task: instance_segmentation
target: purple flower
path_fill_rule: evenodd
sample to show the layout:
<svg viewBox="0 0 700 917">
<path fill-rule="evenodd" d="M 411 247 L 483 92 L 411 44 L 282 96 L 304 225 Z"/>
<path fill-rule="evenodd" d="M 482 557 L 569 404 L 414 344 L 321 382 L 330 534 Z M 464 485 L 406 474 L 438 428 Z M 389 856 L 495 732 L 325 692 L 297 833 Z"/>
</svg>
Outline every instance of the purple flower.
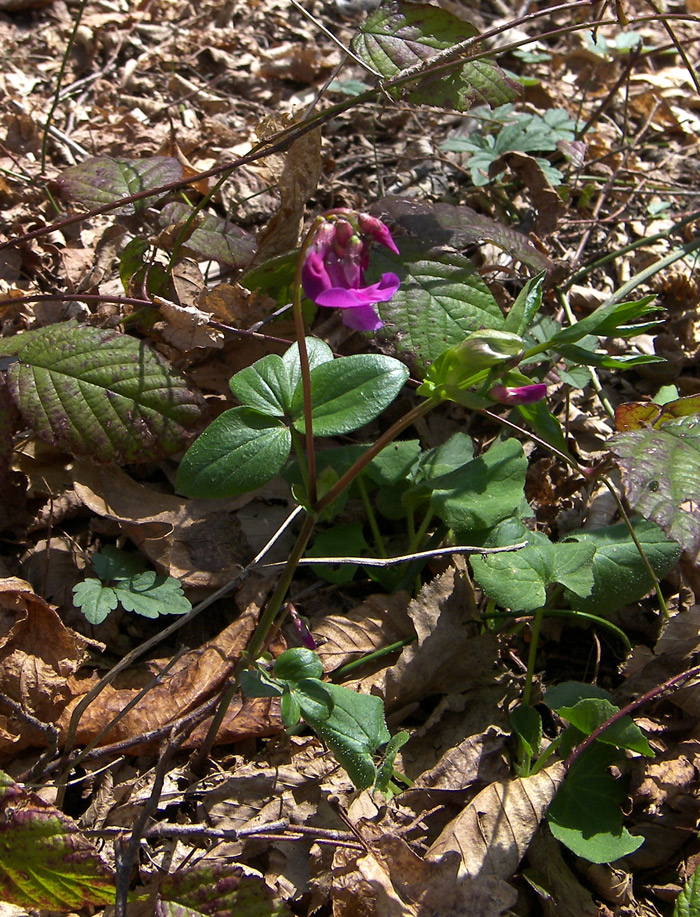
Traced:
<svg viewBox="0 0 700 917">
<path fill-rule="evenodd" d="M 372 307 L 376 303 L 390 300 L 400 285 L 400 278 L 394 273 L 384 273 L 378 283 L 366 284 L 364 275 L 369 263 L 371 241 L 377 241 L 398 255 L 398 250 L 387 227 L 379 220 L 371 215 L 342 210 L 331 213 L 326 221 L 317 230 L 307 254 L 302 270 L 302 284 L 306 296 L 322 307 L 344 309 L 343 322 L 354 330 L 375 331 L 384 324 Z"/>
<path fill-rule="evenodd" d="M 488 393 L 491 398 L 502 404 L 513 406 L 533 403 L 541 400 L 546 396 L 547 386 L 544 382 L 516 387 L 510 387 L 499 385 L 490 389 Z"/>
</svg>

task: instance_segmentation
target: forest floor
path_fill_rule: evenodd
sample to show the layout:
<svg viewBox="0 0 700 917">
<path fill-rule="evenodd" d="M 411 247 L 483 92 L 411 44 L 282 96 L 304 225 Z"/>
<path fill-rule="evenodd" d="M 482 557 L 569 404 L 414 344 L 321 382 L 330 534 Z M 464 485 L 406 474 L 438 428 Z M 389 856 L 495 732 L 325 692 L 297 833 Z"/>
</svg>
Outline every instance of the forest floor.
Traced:
<svg viewBox="0 0 700 917">
<path fill-rule="evenodd" d="M 390 731 L 411 736 L 396 757 L 397 796 L 357 791 L 325 744 L 300 726 L 285 732 L 276 698 L 235 695 L 209 749 L 211 718 L 277 581 L 275 568 L 242 572 L 281 527 L 296 503 L 280 476 L 253 492 L 214 499 L 176 494 L 179 452 L 129 446 L 113 461 L 51 427 L 38 374 L 35 402 L 16 379 L 11 345 L 0 351 L 0 426 L 0 764 L 7 776 L 0 813 L 0 915 L 101 912 L 117 891 L 116 913 L 178 917 L 279 914 L 400 917 L 436 915 L 650 915 L 694 912 L 674 904 L 700 863 L 700 689 L 692 682 L 659 693 L 633 711 L 654 757 L 630 749 L 605 763 L 627 830 L 645 844 L 613 862 L 592 863 L 555 839 L 543 818 L 563 773 L 554 766 L 525 777 L 509 715 L 525 696 L 542 716 L 545 743 L 561 733 L 562 718 L 541 701 L 550 687 L 569 681 L 599 686 L 620 708 L 695 666 L 700 639 L 700 464 L 694 463 L 674 511 L 692 537 L 660 576 L 667 616 L 654 591 L 626 592 L 586 623 L 571 607 L 534 624 L 532 610 L 496 600 L 465 558 L 434 558 L 405 589 L 394 591 L 369 568 L 299 568 L 289 595 L 311 631 L 327 679 L 382 698 Z M 694 261 L 700 188 L 700 0 L 640 1 L 512 9 L 507 0 L 443 1 L 440 7 L 493 36 L 486 45 L 520 91 L 512 105 L 459 112 L 386 93 L 329 118 L 320 130 L 237 167 L 214 189 L 222 169 L 294 123 L 373 87 L 375 78 L 345 52 L 368 13 L 351 0 L 307 3 L 307 16 L 293 0 L 89 0 L 0 0 L 0 326 L 3 342 L 69 322 L 147 342 L 186 383 L 201 426 L 234 405 L 228 379 L 295 337 L 287 312 L 270 326 L 257 324 L 290 301 L 235 282 L 251 263 L 272 275 L 276 258 L 298 246 L 301 224 L 336 206 L 380 213 L 400 241 L 428 224 L 434 203 L 469 208 L 496 231 L 460 227 L 449 239 L 505 314 L 539 263 L 549 274 L 542 312 L 552 320 L 583 319 L 624 289 L 630 301 L 651 294 L 664 322 L 630 340 L 610 338 L 607 354 L 664 357 L 625 369 L 561 367 L 548 376 L 548 403 L 578 464 L 569 466 L 540 439 L 521 435 L 530 528 L 560 544 L 574 532 L 610 528 L 621 521 L 620 507 L 600 478 L 579 470 L 606 466 L 618 406 L 700 396 L 700 280 Z M 123 608 L 89 619 L 74 593 L 106 547 L 166 580 L 164 600 L 207 611 L 178 617 Z M 95 156 L 124 161 L 168 157 L 160 183 L 219 170 L 166 197 L 170 220 L 150 206 L 59 222 L 111 200 L 83 169 Z M 479 454 L 499 439 L 495 417 L 450 402 L 417 423 L 412 433 L 428 451 L 468 432 Z M 312 333 L 339 354 L 402 355 L 401 342 L 354 333 L 330 309 L 307 313 Z M 168 258 L 188 206 L 213 190 L 211 235 L 175 243 L 183 258 Z M 367 495 L 353 492 L 335 525 L 368 547 Z M 408 387 L 385 415 L 334 444 L 374 441 L 416 398 Z M 300 640 L 288 620 L 269 645 L 273 657 Z M 408 553 L 389 510 L 382 517 L 392 553 Z M 266 562 L 283 562 L 293 543 L 292 526 L 279 536 Z M 563 580 L 553 576 L 546 595 L 562 608 Z M 361 548 L 332 551 L 328 537 L 314 548 L 316 555 L 357 554 Z M 154 275 L 164 277 L 160 295 L 151 294 Z M 526 254 L 512 255 L 517 233 Z"/>
</svg>

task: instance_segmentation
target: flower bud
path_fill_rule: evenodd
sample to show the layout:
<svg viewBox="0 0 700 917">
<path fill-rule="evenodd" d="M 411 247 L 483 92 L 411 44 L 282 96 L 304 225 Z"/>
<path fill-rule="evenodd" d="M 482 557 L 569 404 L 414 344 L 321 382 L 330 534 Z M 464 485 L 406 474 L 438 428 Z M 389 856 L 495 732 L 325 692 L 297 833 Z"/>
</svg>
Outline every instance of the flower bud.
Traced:
<svg viewBox="0 0 700 917">
<path fill-rule="evenodd" d="M 469 335 L 460 343 L 442 354 L 434 366 L 436 373 L 429 373 L 435 383 L 456 386 L 468 380 L 477 373 L 505 363 L 516 362 L 523 349 L 523 340 L 514 334 L 493 329 L 484 329 Z"/>
<path fill-rule="evenodd" d="M 543 383 L 534 383 L 534 384 L 515 387 L 510 387 L 501 385 L 495 386 L 489 390 L 489 397 L 502 404 L 513 406 L 529 404 L 542 400 L 546 395 L 547 389 L 547 385 Z"/>
</svg>

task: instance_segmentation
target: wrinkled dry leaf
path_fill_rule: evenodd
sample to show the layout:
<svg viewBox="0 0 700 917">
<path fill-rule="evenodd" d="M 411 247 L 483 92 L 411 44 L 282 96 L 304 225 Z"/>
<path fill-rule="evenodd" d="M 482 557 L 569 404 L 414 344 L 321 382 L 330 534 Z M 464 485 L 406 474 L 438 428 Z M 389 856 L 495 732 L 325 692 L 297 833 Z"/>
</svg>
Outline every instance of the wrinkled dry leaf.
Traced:
<svg viewBox="0 0 700 917">
<path fill-rule="evenodd" d="M 458 851 L 462 860 L 460 870 L 462 874 L 474 877 L 490 875 L 509 879 L 515 872 L 557 791 L 565 775 L 564 762 L 559 762 L 529 778 L 516 778 L 494 783 L 483 789 L 444 830 L 429 850 L 426 859 L 433 861 L 452 851 Z"/>
<path fill-rule="evenodd" d="M 459 875 L 459 858 L 452 853 L 439 861 L 428 862 L 416 855 L 402 839 L 388 834 L 380 835 L 371 840 L 366 826 L 362 833 L 371 850 L 365 856 L 353 856 L 346 850 L 338 850 L 333 867 L 334 880 L 333 891 L 334 917 L 353 917 L 360 914 L 379 917 L 426 917 L 431 914 L 438 914 L 442 917 L 498 917 L 516 903 L 517 893 L 503 881 L 493 876 L 473 878 Z"/>
<path fill-rule="evenodd" d="M 161 572 L 165 572 L 179 580 L 186 586 L 215 590 L 231 580 L 253 556 L 235 512 L 248 501 L 249 497 L 221 500 L 191 500 L 159 492 L 136 482 L 117 466 L 100 466 L 84 461 L 75 461 L 73 469 L 74 488 L 81 501 L 98 516 L 118 522 L 123 533 L 129 537 Z"/>
<path fill-rule="evenodd" d="M 153 297 L 162 315 L 167 321 L 162 331 L 163 338 L 183 353 L 187 353 L 198 348 L 210 348 L 219 349 L 224 345 L 224 333 L 208 324 L 213 317 L 212 313 L 204 312 L 192 305 L 183 306 L 159 297 Z"/>
<path fill-rule="evenodd" d="M 433 768 L 423 773 L 414 782 L 408 791 L 409 795 L 420 790 L 460 792 L 476 784 L 484 785 L 506 777 L 509 767 L 505 757 L 505 751 L 508 734 L 494 726 L 481 734 L 468 737 L 456 747 L 447 751 Z"/>
<path fill-rule="evenodd" d="M 349 662 L 413 635 L 413 628 L 406 612 L 409 597 L 407 593 L 398 593 L 393 595 L 372 595 L 345 615 L 337 614 L 318 615 L 310 620 L 310 628 L 326 673 L 333 672 Z"/>
<path fill-rule="evenodd" d="M 65 627 L 54 609 L 34 593 L 28 582 L 12 577 L 0 581 L 0 691 L 19 704 L 28 714 L 45 723 L 54 723 L 72 697 L 67 681 L 87 658 L 88 642 Z M 0 752 L 15 752 L 24 748 L 46 744 L 46 735 L 25 721 L 20 721 L 5 708 L 0 708 Z"/>
<path fill-rule="evenodd" d="M 299 241 L 299 233 L 307 202 L 316 190 L 321 174 L 321 134 L 319 129 L 307 133 L 293 143 L 286 154 L 268 157 L 268 165 L 279 170 L 276 179 L 281 196 L 281 205 L 258 238 L 258 249 L 252 263 L 256 265 L 296 248 Z M 267 124 L 263 135 L 277 131 L 283 125 L 273 122 Z"/>
</svg>

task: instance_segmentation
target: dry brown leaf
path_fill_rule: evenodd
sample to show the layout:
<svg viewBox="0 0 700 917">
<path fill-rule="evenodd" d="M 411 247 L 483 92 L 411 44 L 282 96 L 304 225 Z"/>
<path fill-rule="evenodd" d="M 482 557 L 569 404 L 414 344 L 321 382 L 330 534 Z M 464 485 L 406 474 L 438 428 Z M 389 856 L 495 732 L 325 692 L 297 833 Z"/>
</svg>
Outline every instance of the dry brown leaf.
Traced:
<svg viewBox="0 0 700 917">
<path fill-rule="evenodd" d="M 259 600 L 251 603 L 244 613 L 212 640 L 202 646 L 183 655 L 162 675 L 172 657 L 152 661 L 126 670 L 101 692 L 81 717 L 75 740 L 76 744 L 86 744 L 93 741 L 106 725 L 159 675 L 159 679 L 100 741 L 101 745 L 134 738 L 153 730 L 161 729 L 194 709 L 222 688 L 234 669 L 253 632 L 259 607 Z M 271 735 L 281 730 L 279 718 L 273 714 L 270 698 L 242 699 L 239 695 L 232 703 L 219 733 L 218 742 L 233 742 L 245 737 Z M 82 679 L 73 677 L 69 683 L 75 697 L 62 713 L 59 724 L 63 737 L 66 735 L 73 709 L 98 680 L 97 674 Z M 197 747 L 205 737 L 208 725 L 207 721 L 189 737 L 184 747 Z M 132 753 L 143 753 L 148 747 L 158 747 L 156 742 L 149 746 L 144 744 L 132 749 Z M 267 592 L 267 584 L 260 580 L 260 598 Z"/>
<path fill-rule="evenodd" d="M 580 884 L 562 856 L 562 847 L 552 836 L 548 830 L 544 829 L 536 833 L 528 850 L 529 867 L 524 876 L 531 884 L 542 903 L 544 917 L 599 917 L 599 909 L 593 900 L 590 892 Z"/>
<path fill-rule="evenodd" d="M 430 849 L 426 858 L 432 862 L 451 851 L 457 851 L 461 857 L 460 873 L 474 877 L 491 875 L 506 879 L 513 876 L 553 798 L 565 775 L 564 762 L 559 762 L 529 778 L 517 778 L 493 783 L 480 792 L 443 831 Z"/>
<path fill-rule="evenodd" d="M 268 162 L 274 161 L 280 170 L 277 181 L 281 196 L 281 205 L 258 238 L 258 248 L 252 263 L 257 265 L 296 248 L 299 240 L 299 233 L 307 202 L 316 190 L 321 174 L 321 134 L 319 129 L 309 132 L 295 141 L 284 155 L 269 157 Z M 280 129 L 282 125 L 271 120 L 262 133 L 263 137 Z"/>
<path fill-rule="evenodd" d="M 516 903 L 517 893 L 502 880 L 492 876 L 473 878 L 459 875 L 459 859 L 453 853 L 439 861 L 429 862 L 417 856 L 401 838 L 386 834 L 370 839 L 369 825 L 360 830 L 370 849 L 366 855 L 358 857 L 340 850 L 334 859 L 333 917 L 354 917 L 361 914 L 370 917 L 427 917 L 436 913 L 443 917 L 498 917 Z"/>
<path fill-rule="evenodd" d="M 474 605 L 473 591 L 462 563 L 441 574 L 423 588 L 418 596 L 408 604 L 408 612 L 416 630 L 417 642 L 404 648 L 397 663 L 386 671 L 385 698 L 387 710 L 393 710 L 413 700 L 435 694 L 458 692 L 469 689 L 477 683 L 493 681 L 497 651 L 497 639 L 491 634 L 479 635 L 471 618 Z"/>
<path fill-rule="evenodd" d="M 210 322 L 213 317 L 212 313 L 202 311 L 193 305 L 179 305 L 156 295 L 154 300 L 166 322 L 165 326 L 162 330 L 163 339 L 171 344 L 183 353 L 187 353 L 198 348 L 211 348 L 218 349 L 223 347 L 225 337 L 223 332 L 211 326 Z"/>
<path fill-rule="evenodd" d="M 546 235 L 555 231 L 559 220 L 566 214 L 566 208 L 561 198 L 546 177 L 541 167 L 534 157 L 520 151 L 510 151 L 499 156 L 489 167 L 489 176 L 495 176 L 502 172 L 505 167 L 509 167 L 516 176 L 522 181 L 530 196 L 534 207 L 537 212 L 537 219 L 533 229 L 539 235 Z"/>
<path fill-rule="evenodd" d="M 0 581 L 0 691 L 21 706 L 28 714 L 45 723 L 54 723 L 72 697 L 68 681 L 87 657 L 88 641 L 65 627 L 54 609 L 34 593 L 30 585 L 23 580 L 12 577 Z M 46 745 L 46 735 L 25 721 L 19 721 L 3 708 L 0 724 L 0 751 L 14 753 L 24 748 Z"/>
<path fill-rule="evenodd" d="M 310 628 L 318 647 L 318 653 L 326 673 L 332 672 L 353 660 L 413 635 L 413 628 L 407 614 L 408 594 L 404 592 L 391 595 L 373 595 L 344 615 L 329 614 L 316 616 L 310 620 Z"/>
<path fill-rule="evenodd" d="M 509 769 L 504 755 L 506 742 L 508 738 L 507 734 L 493 725 L 482 734 L 471 736 L 444 754 L 435 767 L 425 772 L 418 777 L 407 791 L 409 795 L 417 791 L 462 791 L 477 783 L 483 785 L 505 777 Z"/>
<path fill-rule="evenodd" d="M 619 703 L 640 696 L 686 669 L 698 664 L 698 649 L 700 638 L 700 605 L 696 605 L 687 611 L 674 615 L 666 625 L 653 650 L 641 645 L 635 647 L 625 666 L 626 679 L 615 693 Z M 691 684 L 675 689 L 670 696 L 671 702 L 696 718 L 700 717 L 700 682 L 696 678 Z"/>
<path fill-rule="evenodd" d="M 83 504 L 101 517 L 118 522 L 122 530 L 160 570 L 180 580 L 184 586 L 217 589 L 232 579 L 251 558 L 252 554 L 235 512 L 248 501 L 250 497 L 216 500 L 191 500 L 159 492 L 136 482 L 117 466 L 100 466 L 84 461 L 75 461 L 73 468 L 74 488 Z"/>
</svg>

